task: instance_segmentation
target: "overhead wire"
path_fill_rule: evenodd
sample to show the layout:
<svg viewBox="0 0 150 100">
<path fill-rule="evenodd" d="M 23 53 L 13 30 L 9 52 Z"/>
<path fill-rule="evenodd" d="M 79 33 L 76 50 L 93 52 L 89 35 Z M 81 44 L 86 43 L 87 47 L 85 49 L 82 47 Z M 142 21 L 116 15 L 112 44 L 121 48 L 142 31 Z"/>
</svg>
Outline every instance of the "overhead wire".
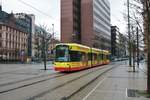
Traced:
<svg viewBox="0 0 150 100">
<path fill-rule="evenodd" d="M 19 2 L 27 6 L 28 6 L 42 14 L 56 21 L 56 19 L 44 12 L 33 6 L 31 4 L 27 3 L 22 0 L 18 0 Z"/>
</svg>

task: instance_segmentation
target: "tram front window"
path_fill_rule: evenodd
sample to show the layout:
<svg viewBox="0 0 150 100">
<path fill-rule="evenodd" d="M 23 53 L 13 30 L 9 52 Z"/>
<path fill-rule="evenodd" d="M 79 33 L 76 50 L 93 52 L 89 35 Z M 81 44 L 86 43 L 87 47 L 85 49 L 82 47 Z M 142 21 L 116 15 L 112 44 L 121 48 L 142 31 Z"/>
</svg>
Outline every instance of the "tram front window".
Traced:
<svg viewBox="0 0 150 100">
<path fill-rule="evenodd" d="M 61 62 L 65 62 L 68 61 L 68 47 L 64 46 L 59 46 L 57 47 L 56 48 L 56 57 L 55 61 Z"/>
</svg>

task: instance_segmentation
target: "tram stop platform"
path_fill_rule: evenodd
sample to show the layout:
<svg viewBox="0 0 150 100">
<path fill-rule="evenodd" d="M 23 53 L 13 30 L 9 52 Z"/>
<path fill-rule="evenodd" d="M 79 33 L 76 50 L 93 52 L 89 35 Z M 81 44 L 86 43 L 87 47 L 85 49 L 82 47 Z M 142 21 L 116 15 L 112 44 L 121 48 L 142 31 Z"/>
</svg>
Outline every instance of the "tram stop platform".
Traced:
<svg viewBox="0 0 150 100">
<path fill-rule="evenodd" d="M 122 64 L 120 66 L 116 67 L 111 71 L 101 80 L 99 82 L 83 99 L 84 100 L 150 100 L 150 96 L 146 94 L 147 82 L 147 76 L 145 72 L 140 68 L 136 68 L 136 70 L 137 71 L 133 72 L 132 68 L 127 66 L 128 65 Z"/>
</svg>

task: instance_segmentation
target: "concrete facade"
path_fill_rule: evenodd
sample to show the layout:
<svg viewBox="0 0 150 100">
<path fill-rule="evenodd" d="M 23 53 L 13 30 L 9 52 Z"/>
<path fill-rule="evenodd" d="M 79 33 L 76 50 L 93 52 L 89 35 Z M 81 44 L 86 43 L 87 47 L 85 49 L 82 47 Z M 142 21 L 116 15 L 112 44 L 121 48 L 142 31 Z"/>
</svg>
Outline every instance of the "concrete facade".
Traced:
<svg viewBox="0 0 150 100">
<path fill-rule="evenodd" d="M 113 58 L 118 58 L 125 57 L 127 54 L 127 39 L 124 35 L 120 33 L 119 28 L 116 26 L 111 26 L 111 54 Z"/>
<path fill-rule="evenodd" d="M 117 44 L 118 42 L 117 41 L 119 37 L 117 37 L 119 33 L 118 29 L 119 30 L 120 29 L 116 26 L 111 26 L 111 55 L 113 56 L 117 56 Z"/>
</svg>

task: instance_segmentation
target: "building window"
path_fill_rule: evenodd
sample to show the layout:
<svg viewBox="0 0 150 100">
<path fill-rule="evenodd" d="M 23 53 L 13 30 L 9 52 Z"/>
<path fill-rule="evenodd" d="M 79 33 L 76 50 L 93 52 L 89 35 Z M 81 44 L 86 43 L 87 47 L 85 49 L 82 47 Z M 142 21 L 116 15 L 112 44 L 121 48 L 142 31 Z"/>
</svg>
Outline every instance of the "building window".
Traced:
<svg viewBox="0 0 150 100">
<path fill-rule="evenodd" d="M 11 42 L 11 34 L 9 34 L 9 38 Z"/>
<path fill-rule="evenodd" d="M 2 41 L 0 41 L 0 47 L 2 47 Z"/>
<path fill-rule="evenodd" d="M 7 31 L 10 31 L 10 29 L 11 28 L 7 27 Z"/>
<path fill-rule="evenodd" d="M 0 38 L 2 38 L 2 33 L 0 33 Z"/>
<path fill-rule="evenodd" d="M 6 26 L 2 26 L 2 30 L 6 30 Z"/>
<path fill-rule="evenodd" d="M 8 36 L 7 37 L 8 33 L 6 33 L 6 38 L 5 36 L 6 40 Z"/>
<path fill-rule="evenodd" d="M 6 40 L 6 46 L 5 46 L 7 49 L 8 42 Z"/>
</svg>

